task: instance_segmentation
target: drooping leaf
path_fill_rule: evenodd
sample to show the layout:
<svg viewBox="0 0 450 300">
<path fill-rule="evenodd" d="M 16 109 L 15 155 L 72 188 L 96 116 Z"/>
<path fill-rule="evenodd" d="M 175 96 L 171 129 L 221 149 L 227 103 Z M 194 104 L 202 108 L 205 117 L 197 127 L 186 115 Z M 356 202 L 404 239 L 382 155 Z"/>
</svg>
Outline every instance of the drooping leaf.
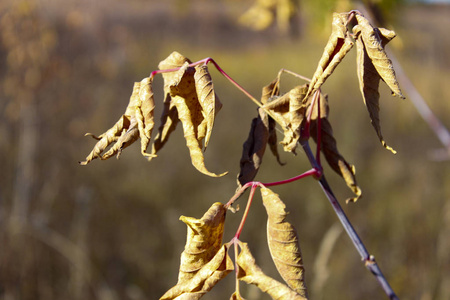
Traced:
<svg viewBox="0 0 450 300">
<path fill-rule="evenodd" d="M 210 74 L 206 65 L 196 66 L 194 76 L 196 92 L 198 96 L 198 99 L 202 108 L 202 114 L 204 118 L 199 127 L 198 139 L 202 140 L 204 136 L 204 148 L 206 149 L 210 139 L 211 133 L 214 123 L 215 117 L 219 111 L 221 109 L 222 105 L 219 99 L 215 93 L 212 81 Z"/>
<path fill-rule="evenodd" d="M 238 189 L 248 182 L 252 181 L 256 175 L 262 162 L 263 157 L 269 138 L 269 116 L 260 108 L 258 111 L 258 117 L 252 120 L 250 132 L 243 146 L 243 150 L 240 162 L 240 172 L 237 177 Z"/>
<path fill-rule="evenodd" d="M 264 105 L 270 102 L 271 98 L 275 96 L 279 96 L 279 78 L 277 77 L 270 83 L 266 86 L 264 86 L 262 90 L 261 103 Z"/>
<path fill-rule="evenodd" d="M 284 146 L 284 151 L 296 153 L 295 152 L 300 135 L 301 125 L 305 116 L 306 105 L 303 101 L 307 90 L 307 85 L 302 85 L 294 88 L 284 95 L 274 99 L 263 106 L 265 109 L 269 110 L 277 123 L 280 124 L 284 132 L 284 140 L 280 143 Z"/>
<path fill-rule="evenodd" d="M 159 300 L 169 300 L 173 299 L 182 300 L 195 300 L 199 299 L 210 290 L 222 279 L 234 269 L 233 263 L 228 254 L 229 244 L 223 244 L 215 254 L 193 277 L 181 282 L 179 282 L 165 293 Z"/>
<path fill-rule="evenodd" d="M 281 276 L 291 289 L 302 296 L 306 297 L 306 288 L 304 280 L 304 270 L 300 248 L 297 233 L 293 225 L 286 221 L 287 214 L 286 207 L 278 195 L 274 193 L 268 188 L 261 188 L 262 199 L 268 215 L 267 234 L 269 249 L 273 260 Z"/>
<path fill-rule="evenodd" d="M 153 157 L 154 155 L 146 153 L 146 151 L 154 124 L 153 117 L 153 111 L 154 107 L 153 94 L 151 91 L 151 78 L 145 78 L 140 82 L 136 82 L 133 87 L 133 91 L 128 105 L 124 114 L 114 126 L 106 132 L 98 137 L 99 141 L 84 162 L 79 163 L 85 165 L 97 157 L 105 160 L 115 155 L 120 156 L 122 150 L 132 144 L 141 136 L 141 153 L 146 157 Z M 102 154 L 111 143 L 114 143 L 106 153 Z M 91 135 L 95 138 L 91 133 L 86 135 Z"/>
<path fill-rule="evenodd" d="M 331 168 L 342 177 L 348 186 L 356 196 L 356 197 L 346 200 L 346 202 L 356 202 L 361 196 L 361 190 L 357 184 L 356 180 L 355 169 L 353 165 L 349 164 L 339 152 L 337 148 L 337 144 L 333 134 L 332 126 L 328 120 L 328 114 L 329 110 L 327 97 L 320 95 L 320 126 L 321 150 Z M 318 121 L 319 123 L 317 105 L 308 109 L 313 109 L 311 121 L 310 133 L 317 144 L 318 128 Z"/>
<path fill-rule="evenodd" d="M 308 298 L 297 293 L 284 284 L 264 274 L 263 272 L 257 264 L 247 244 L 239 241 L 240 252 L 237 259 L 238 271 L 237 278 L 249 284 L 254 284 L 262 291 L 270 295 L 273 299 L 282 300 L 304 300 Z"/>
<path fill-rule="evenodd" d="M 185 248 L 181 255 L 180 270 L 178 279 L 178 283 L 188 280 L 193 277 L 200 269 L 214 257 L 221 246 L 223 234 L 226 211 L 226 209 L 222 203 L 214 203 L 201 219 L 182 216 L 180 219 L 188 226 L 187 237 Z"/>
<path fill-rule="evenodd" d="M 218 175 L 207 170 L 204 163 L 204 158 L 201 144 L 206 132 L 204 129 L 199 132 L 199 128 L 205 118 L 203 117 L 204 112 L 198 98 L 196 90 L 194 74 L 196 69 L 188 66 L 187 62 L 175 74 L 168 83 L 171 99 L 177 110 L 179 119 L 183 126 L 184 136 L 186 140 L 186 144 L 189 149 L 192 163 L 200 172 L 213 177 L 225 176 L 226 172 Z M 198 134 L 202 132 L 202 136 Z"/>
<path fill-rule="evenodd" d="M 391 60 L 388 57 L 385 51 L 384 47 L 388 40 L 392 39 L 395 35 L 394 32 L 383 29 L 383 33 L 378 29 L 373 27 L 367 19 L 363 15 L 356 14 L 356 18 L 358 23 L 353 30 L 354 32 L 359 33 L 364 45 L 365 52 L 366 52 L 376 70 L 385 83 L 389 86 L 393 94 L 401 98 L 404 98 L 399 87 Z"/>
<path fill-rule="evenodd" d="M 346 21 L 348 14 L 346 13 L 333 13 L 332 31 L 317 68 L 311 80 L 307 94 L 307 96 L 311 95 L 316 90 L 320 88 L 325 81 L 332 73 L 352 47 L 353 43 L 347 33 Z"/>
<path fill-rule="evenodd" d="M 367 53 L 366 48 L 356 26 L 355 33 L 358 37 L 356 40 L 357 52 L 357 71 L 361 93 L 365 104 L 368 110 L 372 125 L 374 128 L 383 146 L 395 154 L 397 152 L 387 145 L 382 135 L 381 130 L 379 116 L 379 101 L 380 95 L 378 91 L 379 85 L 381 78 Z M 384 30 L 379 32 L 381 38 L 381 46 L 384 47 L 386 43 L 396 36 L 393 31 L 388 31 Z"/>
</svg>

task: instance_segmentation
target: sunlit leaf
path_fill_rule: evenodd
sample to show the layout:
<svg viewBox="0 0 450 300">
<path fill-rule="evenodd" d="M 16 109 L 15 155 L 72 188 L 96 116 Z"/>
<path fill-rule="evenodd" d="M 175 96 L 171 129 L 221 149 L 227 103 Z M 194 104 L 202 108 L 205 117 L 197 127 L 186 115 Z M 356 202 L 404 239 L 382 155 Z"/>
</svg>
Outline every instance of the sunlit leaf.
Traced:
<svg viewBox="0 0 450 300">
<path fill-rule="evenodd" d="M 356 202 L 361 196 L 361 191 L 356 181 L 355 169 L 353 165 L 349 164 L 339 152 L 337 148 L 337 144 L 333 134 L 332 127 L 328 120 L 328 114 L 329 110 L 327 97 L 320 95 L 320 122 L 321 150 L 331 168 L 344 179 L 347 185 L 357 197 L 355 197 L 347 200 L 347 202 Z M 318 119 L 317 104 L 313 108 L 311 125 L 310 129 L 311 135 L 317 143 L 318 127 Z"/>
<path fill-rule="evenodd" d="M 202 114 L 204 118 L 202 122 L 200 123 L 198 131 L 198 139 L 204 139 L 204 148 L 206 148 L 210 139 L 211 133 L 214 123 L 215 117 L 219 111 L 221 109 L 222 105 L 218 97 L 215 93 L 212 81 L 210 74 L 206 65 L 204 65 L 195 67 L 195 72 L 194 76 L 196 92 L 197 93 L 199 102 L 202 108 Z"/>
<path fill-rule="evenodd" d="M 264 274 L 263 272 L 257 264 L 249 249 L 247 243 L 239 242 L 240 252 L 237 259 L 238 268 L 238 279 L 250 284 L 254 284 L 262 291 L 270 295 L 273 299 L 284 300 L 304 300 L 308 298 L 298 294 L 294 291 L 284 284 Z"/>
<path fill-rule="evenodd" d="M 121 151 L 136 141 L 140 136 L 141 140 L 141 153 L 147 157 L 153 157 L 154 155 L 145 152 L 149 143 L 152 130 L 154 125 L 153 116 L 154 105 L 153 94 L 151 90 L 151 78 L 145 78 L 140 82 L 136 82 L 133 87 L 133 91 L 128 105 L 124 114 L 114 126 L 106 132 L 98 137 L 99 141 L 84 162 L 79 163 L 85 165 L 97 157 L 105 160 L 115 155 L 120 156 Z M 114 144 L 106 153 L 102 154 L 110 144 Z M 86 135 L 91 135 L 95 138 L 91 133 Z"/>
<path fill-rule="evenodd" d="M 180 271 L 179 274 L 178 282 L 186 281 L 191 278 L 208 262 L 212 259 L 219 249 L 221 247 L 223 234 L 226 211 L 223 204 L 219 203 L 214 203 L 201 219 L 182 216 L 180 219 L 188 226 L 187 237 L 185 248 L 181 255 Z"/>
<path fill-rule="evenodd" d="M 184 136 L 186 140 L 186 144 L 189 149 L 192 163 L 200 172 L 213 177 L 224 176 L 226 172 L 219 175 L 208 171 L 205 166 L 203 153 L 202 140 L 204 137 L 207 130 L 204 129 L 199 131 L 199 127 L 204 125 L 206 129 L 207 122 L 203 124 L 204 117 L 204 112 L 197 95 L 194 74 L 197 70 L 185 63 L 174 75 L 168 83 L 170 90 L 171 101 L 175 106 L 177 110 L 179 119 L 183 126 Z"/>
<path fill-rule="evenodd" d="M 394 32 L 383 29 L 383 34 L 379 28 L 374 28 L 364 16 L 356 14 L 356 18 L 359 24 L 353 29 L 354 33 L 359 33 L 364 44 L 364 48 L 373 65 L 381 78 L 389 87 L 394 95 L 404 98 L 401 92 L 396 78 L 394 69 L 391 61 L 388 57 L 384 49 L 385 44 L 396 35 Z"/>
<path fill-rule="evenodd" d="M 353 44 L 347 33 L 346 21 L 348 14 L 346 13 L 333 13 L 332 31 L 317 68 L 311 80 L 307 95 L 311 95 L 313 91 L 319 89 L 325 81 L 332 73 L 345 56 L 350 50 L 352 48 Z"/>
<path fill-rule="evenodd" d="M 263 106 L 266 109 L 270 111 L 275 120 L 282 128 L 284 132 L 284 140 L 280 143 L 284 146 L 284 151 L 296 153 L 295 152 L 300 135 L 301 125 L 305 116 L 306 105 L 303 101 L 307 88 L 308 85 L 298 86 L 282 96 L 274 99 Z"/>
<path fill-rule="evenodd" d="M 233 263 L 228 254 L 229 244 L 224 244 L 206 264 L 191 278 L 187 280 L 179 282 L 162 296 L 159 300 L 168 300 L 173 299 L 182 300 L 180 299 L 189 300 L 195 300 L 199 299 L 209 291 L 222 279 L 234 269 Z"/>
<path fill-rule="evenodd" d="M 262 199 L 268 215 L 267 234 L 269 249 L 273 260 L 281 276 L 291 289 L 306 298 L 306 288 L 304 280 L 304 270 L 300 248 L 296 230 L 286 219 L 288 213 L 284 204 L 277 194 L 273 193 L 270 189 L 262 188 L 261 191 Z"/>
</svg>

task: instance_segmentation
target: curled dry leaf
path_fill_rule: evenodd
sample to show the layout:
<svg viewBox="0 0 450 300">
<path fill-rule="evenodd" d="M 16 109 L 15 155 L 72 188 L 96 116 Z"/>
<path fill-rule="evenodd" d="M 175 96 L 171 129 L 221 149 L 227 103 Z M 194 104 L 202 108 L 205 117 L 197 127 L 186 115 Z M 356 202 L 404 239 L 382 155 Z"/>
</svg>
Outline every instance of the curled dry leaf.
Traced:
<svg viewBox="0 0 450 300">
<path fill-rule="evenodd" d="M 226 209 L 222 203 L 214 203 L 201 219 L 182 216 L 180 219 L 188 226 L 187 237 L 185 248 L 181 255 L 180 269 L 178 283 L 191 279 L 202 267 L 214 257 L 221 246 L 223 234 L 226 211 Z"/>
<path fill-rule="evenodd" d="M 237 177 L 238 189 L 239 189 L 245 184 L 253 180 L 257 173 L 262 162 L 263 157 L 269 138 L 269 117 L 260 107 L 258 110 L 259 116 L 252 120 L 250 132 L 246 141 L 244 142 L 242 156 L 240 162 L 240 172 Z"/>
<path fill-rule="evenodd" d="M 268 215 L 267 234 L 269 249 L 273 260 L 281 276 L 290 288 L 300 295 L 306 298 L 306 288 L 304 280 L 304 270 L 298 238 L 295 228 L 290 223 L 286 221 L 287 214 L 286 207 L 278 195 L 274 193 L 268 188 L 261 188 L 262 199 Z"/>
<path fill-rule="evenodd" d="M 354 27 L 353 32 L 361 38 L 364 45 L 364 48 L 373 65 L 383 81 L 388 85 L 394 95 L 404 98 L 399 87 L 391 60 L 388 57 L 384 48 L 386 43 L 395 36 L 395 32 L 382 29 L 374 28 L 364 16 L 356 14 L 356 17 L 358 24 Z"/>
<path fill-rule="evenodd" d="M 380 95 L 378 90 L 381 77 L 375 67 L 367 53 L 366 48 L 357 27 L 355 27 L 354 32 L 357 37 L 356 41 L 357 53 L 357 72 L 360 88 L 364 102 L 368 110 L 372 125 L 374 128 L 383 146 L 395 154 L 397 152 L 387 145 L 382 135 L 381 130 L 379 116 L 379 101 Z M 381 46 L 384 47 L 386 43 L 395 37 L 395 32 L 383 29 L 378 32 L 381 39 Z M 374 32 L 378 30 L 375 28 Z"/>
<path fill-rule="evenodd" d="M 303 101 L 307 90 L 307 85 L 302 85 L 294 88 L 282 96 L 277 98 L 273 98 L 273 100 L 263 105 L 263 108 L 271 112 L 276 122 L 283 128 L 284 134 L 284 140 L 280 143 L 284 146 L 284 151 L 294 153 L 300 136 L 301 126 L 305 115 L 306 105 Z"/>
<path fill-rule="evenodd" d="M 178 121 L 181 121 L 187 146 L 190 152 L 192 164 L 201 172 L 207 175 L 215 177 L 225 175 L 226 172 L 219 175 L 208 171 L 205 166 L 203 153 L 209 141 L 215 117 L 222 105 L 214 91 L 210 74 L 206 66 L 189 67 L 190 61 L 177 52 L 173 52 L 171 55 L 159 64 L 159 69 L 168 69 L 181 68 L 177 71 L 163 73 L 165 98 L 164 101 L 164 108 L 161 120 L 161 125 L 157 136 L 153 145 L 152 154 L 156 154 L 164 145 L 167 141 L 172 131 L 176 128 Z M 201 144 L 204 139 L 204 146 Z"/>
<path fill-rule="evenodd" d="M 328 120 L 328 115 L 329 109 L 327 97 L 321 94 L 319 99 L 320 107 L 320 120 L 321 150 L 331 168 L 342 177 L 348 186 L 356 196 L 356 197 L 346 200 L 346 202 L 356 202 L 361 196 L 361 190 L 357 184 L 356 180 L 355 169 L 353 165 L 349 164 L 339 152 L 337 148 L 337 144 L 333 134 L 332 126 Z M 311 125 L 310 129 L 311 135 L 317 143 L 318 129 L 318 121 L 319 123 L 317 105 L 315 105 L 311 114 Z"/>
<path fill-rule="evenodd" d="M 346 24 L 348 13 L 333 13 L 332 31 L 317 68 L 311 80 L 306 97 L 312 94 L 316 90 L 320 88 L 325 81 L 332 73 L 352 47 L 353 43 L 347 33 L 347 28 Z"/>
<path fill-rule="evenodd" d="M 222 279 L 234 269 L 232 260 L 229 256 L 228 251 L 230 244 L 223 244 L 215 254 L 192 278 L 178 283 L 164 294 L 160 299 L 161 300 L 181 299 L 190 300 L 195 300 L 199 299 L 210 290 Z"/>
<path fill-rule="evenodd" d="M 237 278 L 249 284 L 255 284 L 259 289 L 268 294 L 274 299 L 281 300 L 304 300 L 308 298 L 297 293 L 284 284 L 268 276 L 260 269 L 251 253 L 247 244 L 239 241 L 239 246 L 241 250 L 237 258 L 238 271 Z"/>
<path fill-rule="evenodd" d="M 106 132 L 97 137 L 89 133 L 85 135 L 90 135 L 99 140 L 84 162 L 79 163 L 85 165 L 94 159 L 99 158 L 105 160 L 115 155 L 120 156 L 122 150 L 132 144 L 140 137 L 141 139 L 141 153 L 146 157 L 152 157 L 155 155 L 146 153 L 146 150 L 149 143 L 151 134 L 154 124 L 153 118 L 154 104 L 153 93 L 151 90 L 151 78 L 145 78 L 140 82 L 136 82 L 133 87 L 133 91 L 128 105 L 124 114 L 114 126 Z M 108 146 L 115 143 L 106 153 L 102 154 Z"/>
</svg>

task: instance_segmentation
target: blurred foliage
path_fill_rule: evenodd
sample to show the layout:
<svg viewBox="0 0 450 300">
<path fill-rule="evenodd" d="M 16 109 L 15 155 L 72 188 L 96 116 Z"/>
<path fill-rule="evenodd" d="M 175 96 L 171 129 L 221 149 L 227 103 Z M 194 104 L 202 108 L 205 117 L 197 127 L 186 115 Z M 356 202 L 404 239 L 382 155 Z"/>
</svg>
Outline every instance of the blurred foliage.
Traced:
<svg viewBox="0 0 450 300">
<path fill-rule="evenodd" d="M 81 167 L 77 164 L 93 145 L 83 134 L 88 131 L 101 133 L 120 116 L 126 107 L 133 84 L 157 68 L 157 63 L 175 49 L 195 60 L 211 56 L 229 74 L 255 96 L 260 96 L 261 87 L 270 82 L 282 67 L 310 77 L 313 73 L 330 29 L 328 13 L 339 9 L 325 1 L 301 1 L 300 6 L 299 37 L 282 36 L 275 30 L 252 32 L 239 26 L 236 21 L 253 1 L 182 1 L 68 1 L 44 0 L 40 1 L 3 1 L 1 5 L 0 86 L 0 167 L 0 299 L 153 299 L 161 296 L 175 281 L 186 234 L 184 224 L 177 219 L 182 215 L 199 217 L 214 201 L 227 201 L 234 192 L 242 146 L 257 108 L 216 72 L 211 71 L 216 91 L 224 105 L 204 159 L 212 169 L 231 171 L 225 178 L 208 178 L 192 168 L 180 129 L 175 130 L 170 146 L 154 161 L 147 163 L 139 154 L 138 146 L 133 146 L 118 160 Z M 449 289 L 450 167 L 448 161 L 438 162 L 430 160 L 429 153 L 441 145 L 409 102 L 391 98 L 387 90 L 381 92 L 383 135 L 399 153 L 394 156 L 380 146 L 369 122 L 358 88 L 353 57 L 349 56 L 323 88 L 330 96 L 330 116 L 341 151 L 355 167 L 364 198 L 345 208 L 350 219 L 400 297 L 406 299 L 449 299 Z M 396 40 L 390 43 L 407 73 L 432 109 L 448 128 L 449 68 L 449 6 L 405 5 L 396 1 L 381 1 L 388 11 L 395 30 L 404 45 L 400 49 Z M 289 207 L 302 244 L 308 286 L 315 278 L 313 263 L 325 233 L 337 220 L 316 183 L 312 179 L 277 188 Z M 329 277 L 319 295 L 311 294 L 312 299 L 371 299 L 384 297 L 378 285 L 363 266 L 347 238 L 342 235 L 337 241 L 329 261 Z M 259 265 L 271 276 L 277 276 L 266 245 L 264 207 L 256 200 L 241 237 L 248 242 Z M 309 166 L 303 157 L 283 154 L 281 159 L 288 164 L 280 168 L 275 158 L 266 157 L 257 179 L 263 181 L 280 180 L 297 175 Z M 340 200 L 350 195 L 341 179 L 325 168 L 328 179 Z M 224 292 L 234 290 L 231 276 L 213 289 L 206 299 L 222 299 Z M 287 92 L 296 81 L 287 77 L 281 88 Z M 229 228 L 241 218 L 239 214 L 228 216 Z M 263 299 L 256 291 L 249 288 L 248 299 Z M 328 34 L 322 36 L 311 29 L 313 24 Z M 155 101 L 162 101 L 162 94 L 155 93 Z M 155 78 L 155 85 L 162 85 L 162 78 Z M 226 241 L 235 232 L 225 232 Z M 401 5 L 394 10 L 388 5 Z"/>
</svg>

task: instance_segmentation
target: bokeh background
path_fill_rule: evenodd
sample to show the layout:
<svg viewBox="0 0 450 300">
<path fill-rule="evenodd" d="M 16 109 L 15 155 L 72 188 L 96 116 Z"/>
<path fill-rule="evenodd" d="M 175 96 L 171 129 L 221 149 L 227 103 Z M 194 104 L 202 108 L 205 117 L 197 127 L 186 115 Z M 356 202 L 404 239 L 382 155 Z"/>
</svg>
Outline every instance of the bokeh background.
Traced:
<svg viewBox="0 0 450 300">
<path fill-rule="evenodd" d="M 230 171 L 224 178 L 209 178 L 192 168 L 180 125 L 156 160 L 149 163 L 140 155 L 139 146 L 133 145 L 124 151 L 120 160 L 95 161 L 85 167 L 78 165 L 96 144 L 84 133 L 100 134 L 113 125 L 125 110 L 134 82 L 148 76 L 174 49 L 194 61 L 211 56 L 232 77 L 255 96 L 283 67 L 311 78 L 330 32 L 331 12 L 358 8 L 359 2 L 326 0 L 298 2 L 297 13 L 286 28 L 275 22 L 264 31 L 254 31 L 238 22 L 255 1 L 220 0 L 208 1 L 28 0 L 4 1 L 0 5 L 0 300 L 25 299 L 103 299 L 157 299 L 176 283 L 180 256 L 185 242 L 186 226 L 177 219 L 182 215 L 200 218 L 214 201 L 226 202 L 234 193 L 242 148 L 256 107 L 218 72 L 210 68 L 217 93 L 224 105 L 218 117 L 206 155 L 206 166 L 213 172 Z M 381 121 L 385 140 L 399 152 L 394 156 L 379 144 L 361 97 L 356 76 L 355 51 L 351 51 L 322 88 L 329 95 L 332 123 L 340 151 L 356 167 L 358 181 L 364 196 L 355 204 L 345 205 L 344 200 L 352 195 L 341 178 L 325 167 L 328 180 L 370 253 L 374 255 L 392 287 L 402 299 L 450 299 L 450 163 L 435 135 L 406 96 L 406 101 L 391 97 L 387 88 L 381 88 Z M 337 222 L 337 218 L 316 182 L 310 178 L 274 189 L 285 202 L 299 234 L 311 299 L 382 299 L 386 297 Z M 379 20 L 399 35 L 389 45 L 406 73 L 438 118 L 449 128 L 450 100 L 450 8 L 449 4 L 400 1 L 373 1 L 365 3 L 376 11 Z M 258 263 L 267 274 L 279 279 L 267 248 L 264 209 L 257 195 L 240 240 L 248 242 Z M 257 178 L 263 182 L 287 179 L 310 168 L 300 148 L 296 157 L 282 152 L 283 167 L 268 152 Z M 232 273 L 206 295 L 204 299 L 228 299 L 235 289 Z M 227 216 L 224 241 L 233 237 L 243 210 Z M 270 299 L 255 288 L 242 283 L 242 291 L 247 299 Z M 162 79 L 158 76 L 155 80 L 157 116 L 162 109 Z M 300 81 L 284 76 L 281 88 L 286 92 Z"/>
</svg>

